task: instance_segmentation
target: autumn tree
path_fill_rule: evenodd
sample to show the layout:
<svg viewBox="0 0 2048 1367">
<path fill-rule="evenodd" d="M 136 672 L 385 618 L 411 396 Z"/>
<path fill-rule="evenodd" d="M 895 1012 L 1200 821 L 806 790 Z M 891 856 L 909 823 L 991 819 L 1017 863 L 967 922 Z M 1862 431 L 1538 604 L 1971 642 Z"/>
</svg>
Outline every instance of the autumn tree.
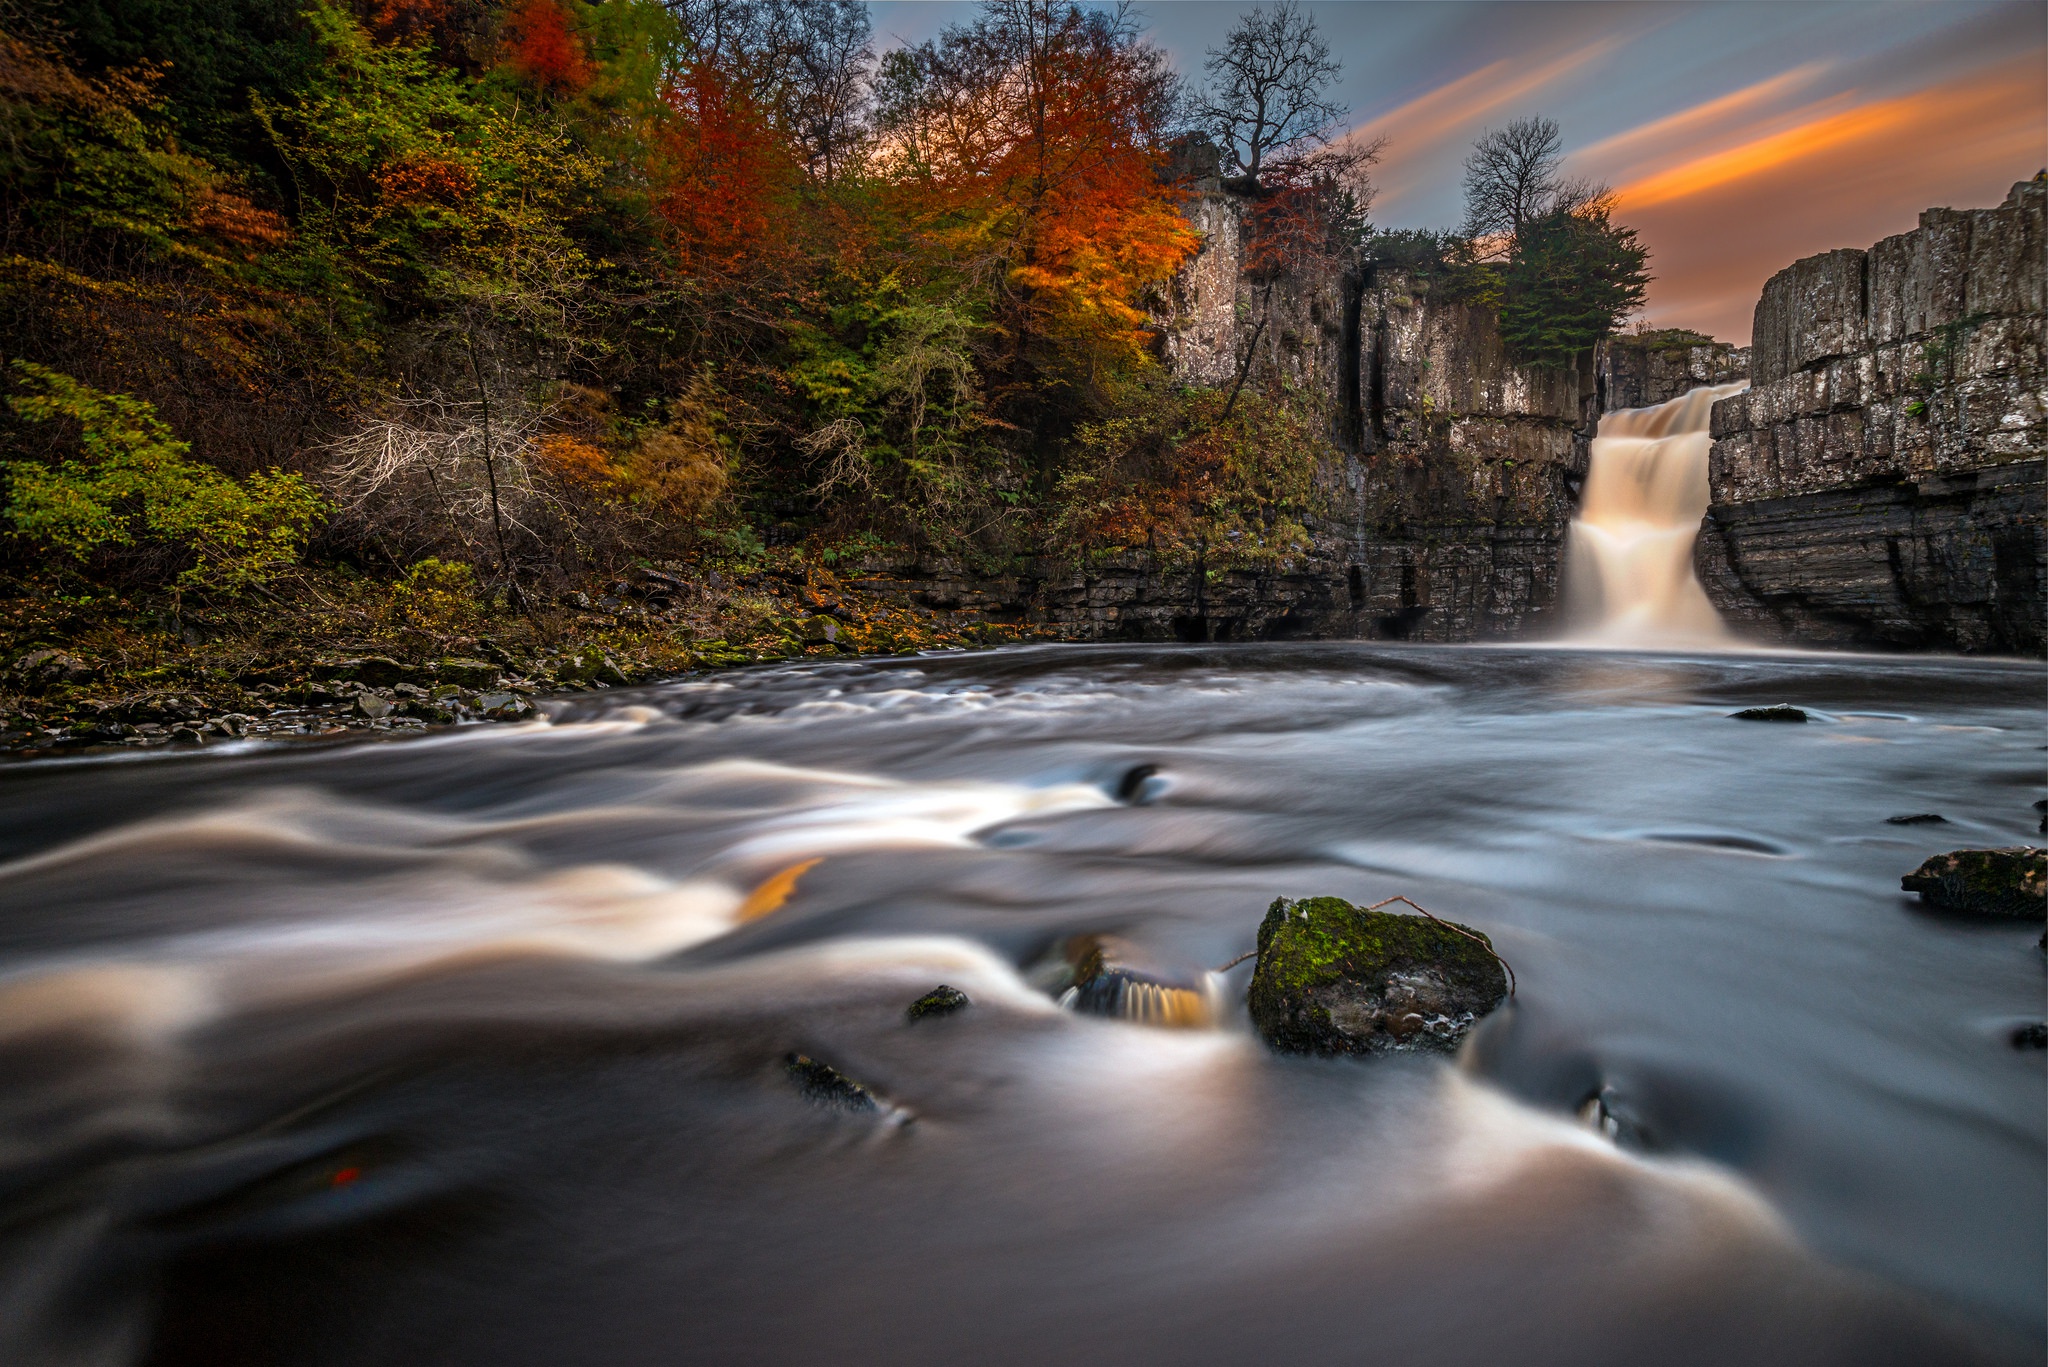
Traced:
<svg viewBox="0 0 2048 1367">
<path fill-rule="evenodd" d="M 1342 68 L 1318 33 L 1314 18 L 1301 12 L 1294 0 L 1283 0 L 1272 8 L 1255 8 L 1241 18 L 1220 49 L 1209 49 L 1205 67 L 1215 86 L 1199 93 L 1193 102 L 1197 119 L 1213 134 L 1228 164 L 1240 174 L 1256 182 L 1268 160 L 1328 143 L 1329 130 L 1346 111 L 1328 97 L 1329 88 L 1338 78 Z"/>
<path fill-rule="evenodd" d="M 815 179 L 828 185 L 845 172 L 864 141 L 869 79 L 874 63 L 871 19 L 861 0 L 665 0 L 681 24 L 689 62 L 717 68 L 771 124 L 778 136 L 798 148 L 798 160 Z"/>
<path fill-rule="evenodd" d="M 1177 193 L 1159 175 L 1177 95 L 1177 81 L 1160 51 L 1140 38 L 1129 10 L 1085 10 L 1053 0 L 991 0 L 977 23 L 950 28 L 937 40 L 889 54 L 882 73 L 879 105 L 890 170 L 904 186 L 913 213 L 996 286 L 998 320 L 1010 343 L 1013 382 L 1029 382 L 1038 371 L 1029 358 L 1036 339 L 1066 339 L 1084 352 L 1133 358 L 1145 344 L 1144 292 L 1168 280 L 1197 242 L 1179 211 Z"/>
</svg>

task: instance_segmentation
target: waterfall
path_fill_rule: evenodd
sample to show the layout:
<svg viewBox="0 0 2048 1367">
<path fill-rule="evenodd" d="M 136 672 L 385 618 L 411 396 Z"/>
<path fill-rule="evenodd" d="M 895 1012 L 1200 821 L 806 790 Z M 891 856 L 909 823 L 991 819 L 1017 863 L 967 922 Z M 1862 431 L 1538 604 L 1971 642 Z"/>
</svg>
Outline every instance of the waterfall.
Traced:
<svg viewBox="0 0 2048 1367">
<path fill-rule="evenodd" d="M 1747 381 L 1697 389 L 1661 405 L 1606 414 L 1591 445 L 1590 464 L 1579 516 L 1572 521 L 1568 538 L 1565 593 L 1567 616 L 1574 638 L 1624 644 L 1702 644 L 1725 640 L 1725 630 L 1693 571 L 1693 552 L 1698 528 L 1708 506 L 1709 420 L 1713 403 L 1747 389 Z"/>
</svg>

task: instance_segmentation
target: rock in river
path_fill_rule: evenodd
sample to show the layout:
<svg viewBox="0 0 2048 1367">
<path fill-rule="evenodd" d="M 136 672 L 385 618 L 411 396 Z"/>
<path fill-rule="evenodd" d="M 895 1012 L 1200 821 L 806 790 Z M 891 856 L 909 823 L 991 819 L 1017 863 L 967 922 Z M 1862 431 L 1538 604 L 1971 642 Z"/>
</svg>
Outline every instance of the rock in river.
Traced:
<svg viewBox="0 0 2048 1367">
<path fill-rule="evenodd" d="M 940 985 L 914 1002 L 907 1008 L 906 1017 L 913 1022 L 924 1019 L 948 1015 L 968 1007 L 972 1003 L 966 994 L 947 985 Z"/>
<path fill-rule="evenodd" d="M 1477 1018 L 1498 1006 L 1509 990 L 1503 967 L 1484 934 L 1426 917 L 1360 909 L 1334 896 L 1274 901 L 1259 929 L 1257 965 L 1249 991 L 1250 1016 L 1268 1043 L 1288 1053 L 1373 1054 L 1399 1050 L 1454 1050 Z"/>
<path fill-rule="evenodd" d="M 2003 849 L 1954 851 L 1932 857 L 1901 880 L 1902 890 L 1918 893 L 1923 901 L 1941 909 L 1981 915 L 2037 919 L 2048 917 L 2048 852 L 2036 847 L 2015 847 Z"/>
<path fill-rule="evenodd" d="M 1807 723 L 1810 716 L 1802 709 L 1787 705 L 1775 705 L 1744 709 L 1728 715 L 1733 719 L 1748 721 L 1784 723 Z"/>
</svg>

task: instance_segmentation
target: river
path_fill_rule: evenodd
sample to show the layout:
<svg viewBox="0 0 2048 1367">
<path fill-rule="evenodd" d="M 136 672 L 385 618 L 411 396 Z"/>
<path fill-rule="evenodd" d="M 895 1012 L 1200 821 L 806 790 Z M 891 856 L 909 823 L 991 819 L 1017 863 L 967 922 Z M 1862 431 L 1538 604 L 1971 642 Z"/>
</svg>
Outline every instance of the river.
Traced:
<svg viewBox="0 0 2048 1367">
<path fill-rule="evenodd" d="M 13 763 L 0 781 L 0 1361 L 25 1364 L 886 1362 L 2019 1363 L 2044 1349 L 2044 1066 L 2008 1036 L 2043 1013 L 2041 925 L 1945 920 L 1898 891 L 1898 878 L 1936 850 L 2033 840 L 2043 776 L 2042 667 L 2018 661 L 1338 644 L 1049 648 L 738 670 L 554 704 L 551 724 L 466 728 L 419 740 Z M 1242 954 L 1271 898 L 1329 893 L 1364 902 L 1398 894 L 1490 934 L 1520 985 L 1457 1058 L 1283 1059 L 1251 1035 L 1241 1005 L 1249 964 L 1220 975 L 1215 1024 L 1172 1030 L 1060 1010 L 1033 969 L 1072 934 L 1115 934 L 1131 962 L 1188 982 Z M 873 1112 L 814 1105 L 790 1081 L 791 1051 L 825 1061 L 875 1090 Z M 958 1015 L 908 1023 L 905 1006 L 941 982 L 973 999 Z M 1764 702 L 1808 708 L 1806 726 L 1730 720 Z"/>
</svg>

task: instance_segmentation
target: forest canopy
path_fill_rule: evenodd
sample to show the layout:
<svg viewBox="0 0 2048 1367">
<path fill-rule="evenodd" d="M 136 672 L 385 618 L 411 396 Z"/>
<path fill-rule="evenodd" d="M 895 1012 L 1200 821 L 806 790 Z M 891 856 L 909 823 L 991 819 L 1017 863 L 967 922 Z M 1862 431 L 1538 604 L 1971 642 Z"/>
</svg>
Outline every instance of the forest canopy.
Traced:
<svg viewBox="0 0 2048 1367">
<path fill-rule="evenodd" d="M 842 0 L 12 0 L 0 13 L 0 322 L 14 366 L 4 433 L 9 555 L 117 586 L 243 593 L 303 553 L 401 576 L 420 563 L 462 563 L 512 602 L 645 557 L 784 544 L 929 546 L 994 561 L 1021 551 L 1289 554 L 1327 434 L 1277 383 L 1248 385 L 1249 350 L 1221 402 L 1184 388 L 1163 361 L 1177 275 L 1202 245 L 1185 209 L 1203 144 L 1246 203 L 1245 299 L 1259 312 L 1288 273 L 1406 254 L 1420 270 L 1462 261 L 1523 360 L 1567 366 L 1641 300 L 1642 252 L 1597 189 L 1557 183 L 1555 126 L 1522 128 L 1489 155 L 1522 181 L 1483 184 L 1463 234 L 1370 236 L 1368 172 L 1377 150 L 1336 139 L 1335 58 L 1291 3 L 1249 13 L 1191 88 L 1125 9 L 998 0 L 927 42 L 878 53 L 865 5 Z"/>
</svg>

